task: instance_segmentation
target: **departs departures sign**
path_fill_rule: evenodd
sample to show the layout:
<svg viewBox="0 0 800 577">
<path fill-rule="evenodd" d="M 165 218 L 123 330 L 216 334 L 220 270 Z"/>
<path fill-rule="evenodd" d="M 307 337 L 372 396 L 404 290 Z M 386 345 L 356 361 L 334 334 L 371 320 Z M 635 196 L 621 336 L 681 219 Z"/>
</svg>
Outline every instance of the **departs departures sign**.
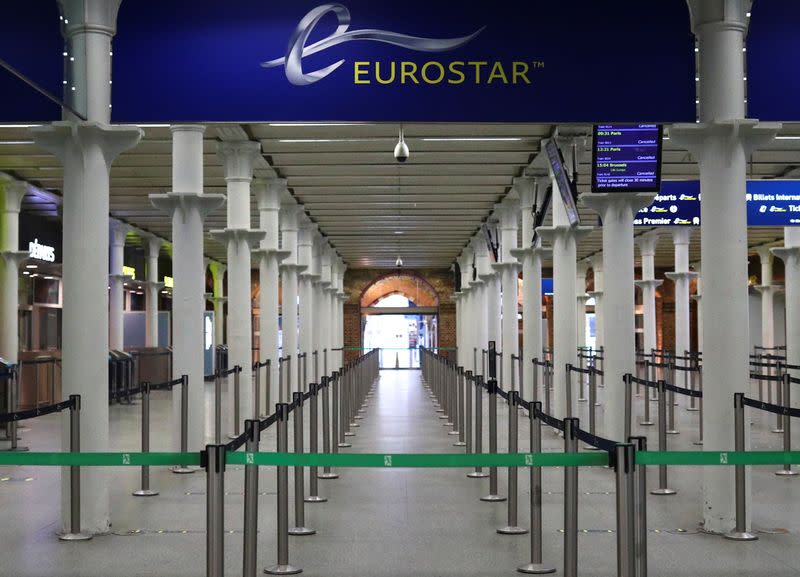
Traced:
<svg viewBox="0 0 800 577">
<path fill-rule="evenodd" d="M 658 192 L 660 188 L 662 135 L 663 126 L 655 124 L 638 124 L 632 125 L 604 124 L 594 126 L 592 166 L 592 192 Z"/>
</svg>

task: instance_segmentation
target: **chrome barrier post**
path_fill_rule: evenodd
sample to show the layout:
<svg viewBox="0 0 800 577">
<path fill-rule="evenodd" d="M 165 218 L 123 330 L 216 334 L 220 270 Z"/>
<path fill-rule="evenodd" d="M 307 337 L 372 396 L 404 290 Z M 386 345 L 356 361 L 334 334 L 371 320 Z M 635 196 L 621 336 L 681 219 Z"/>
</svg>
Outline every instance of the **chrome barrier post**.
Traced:
<svg viewBox="0 0 800 577">
<path fill-rule="evenodd" d="M 578 397 L 577 402 L 587 402 L 584 389 L 584 375 L 583 371 L 585 367 L 583 351 L 578 350 L 578 354 L 579 366 L 580 372 Z"/>
<path fill-rule="evenodd" d="M 643 394 L 644 412 L 643 420 L 639 424 L 642 426 L 653 426 L 654 424 L 651 418 L 650 404 L 651 398 L 650 387 L 646 386 Z M 649 365 L 649 361 L 645 361 L 645 379 L 652 382 L 655 375 L 655 368 Z"/>
<path fill-rule="evenodd" d="M 465 379 L 463 392 L 464 396 L 465 408 L 463 434 L 465 445 L 465 453 L 470 455 L 473 451 L 472 427 L 473 411 L 473 397 L 471 393 L 470 386 L 473 382 L 473 375 L 472 371 L 465 371 Z"/>
<path fill-rule="evenodd" d="M 219 370 L 215 375 L 215 403 L 214 407 L 215 413 L 214 420 L 215 426 L 214 430 L 215 444 L 220 446 L 221 442 L 221 431 L 222 427 L 221 422 L 221 407 L 222 401 L 221 378 Z"/>
<path fill-rule="evenodd" d="M 81 541 L 90 540 L 93 536 L 89 533 L 84 533 L 81 528 L 81 481 L 80 466 L 71 465 L 69 469 L 70 487 L 70 533 L 59 534 L 59 540 L 66 541 Z M 69 399 L 71 403 L 69 417 L 70 453 L 80 453 L 80 425 L 81 395 L 70 395 Z"/>
<path fill-rule="evenodd" d="M 205 452 L 205 460 L 207 484 L 206 491 L 206 571 L 207 577 L 224 577 L 224 486 L 226 449 L 226 445 L 207 445 Z"/>
<path fill-rule="evenodd" d="M 313 364 L 314 376 L 314 382 L 319 383 L 320 381 L 319 374 L 318 351 L 314 350 L 312 353 Z"/>
<path fill-rule="evenodd" d="M 327 376 L 322 376 L 322 402 L 323 452 L 326 454 L 331 454 L 331 441 L 330 396 L 331 392 L 330 389 L 337 373 L 334 373 L 333 379 L 329 380 Z M 323 471 L 316 476 L 321 479 L 334 479 L 338 478 L 338 474 L 331 472 L 331 467 L 327 465 L 323 467 Z M 334 415 L 334 432 L 338 424 L 335 414 Z M 338 452 L 335 441 L 333 452 Z"/>
<path fill-rule="evenodd" d="M 289 534 L 293 536 L 303 536 L 316 534 L 316 530 L 305 526 L 305 517 L 304 510 L 305 497 L 304 466 L 294 466 L 294 473 L 295 520 L 295 526 L 289 529 Z M 303 393 L 298 391 L 293 393 L 293 402 L 296 406 L 293 412 L 294 448 L 294 454 L 302 454 L 304 450 L 303 407 Z"/>
<path fill-rule="evenodd" d="M 465 435 L 466 422 L 465 413 L 465 395 L 465 388 L 466 384 L 464 368 L 459 366 L 456 375 L 456 411 L 457 417 L 454 421 L 453 430 L 457 429 L 458 439 L 453 446 L 461 447 L 466 446 Z"/>
<path fill-rule="evenodd" d="M 524 398 L 524 380 L 523 357 L 521 352 L 517 358 L 518 368 L 518 377 L 520 398 Z M 519 407 L 522 409 L 522 406 Z"/>
<path fill-rule="evenodd" d="M 783 451 L 787 452 L 791 451 L 791 415 L 782 415 L 783 419 Z M 791 408 L 791 373 L 785 372 L 782 376 L 783 400 L 787 408 Z M 774 473 L 779 476 L 797 476 L 798 472 L 792 468 L 791 464 L 785 464 L 783 468 Z"/>
<path fill-rule="evenodd" d="M 688 373 L 687 379 L 689 384 L 689 388 L 693 391 L 697 390 L 696 374 L 699 366 L 698 360 L 696 356 L 692 356 L 689 351 L 685 351 L 684 354 L 688 360 L 688 365 L 691 370 Z M 690 399 L 690 403 L 686 410 L 692 412 L 698 411 L 696 404 L 696 399 L 693 395 Z"/>
<path fill-rule="evenodd" d="M 336 375 L 332 386 L 333 400 L 333 428 L 338 442 L 334 444 L 334 453 L 338 453 L 338 448 L 348 448 L 352 446 L 346 439 L 346 427 L 344 409 L 344 396 L 343 391 L 349 368 L 345 367 L 341 374 Z"/>
<path fill-rule="evenodd" d="M 538 359 L 534 358 L 532 361 L 532 383 L 531 402 L 537 402 L 539 399 L 539 370 Z"/>
<path fill-rule="evenodd" d="M 477 374 L 477 365 L 478 367 L 477 358 L 477 347 L 473 347 L 473 365 L 474 373 Z"/>
<path fill-rule="evenodd" d="M 324 347 L 323 352 L 323 372 L 325 375 L 329 374 L 328 369 L 328 349 Z"/>
<path fill-rule="evenodd" d="M 643 464 L 635 467 L 634 505 L 635 509 L 635 555 L 636 577 L 647 577 L 647 538 L 648 534 L 647 525 L 647 491 L 646 468 Z M 647 437 L 629 437 L 629 442 L 634 445 L 636 452 L 647 450 Z"/>
<path fill-rule="evenodd" d="M 16 366 L 12 367 L 7 382 L 7 413 L 13 413 L 19 411 L 20 385 L 20 362 Z M 9 421 L 6 427 L 6 435 L 10 443 L 9 449 L 3 449 L 8 452 L 26 452 L 30 448 L 18 445 L 18 434 L 21 428 L 17 421 Z M 37 367 L 37 375 L 38 373 L 38 365 Z"/>
<path fill-rule="evenodd" d="M 151 384 L 146 381 L 141 384 L 141 396 L 142 400 L 141 405 L 141 453 L 149 453 L 150 449 L 150 402 Z M 150 489 L 150 469 L 149 465 L 141 465 L 141 488 L 132 493 L 133 496 L 142 497 L 157 496 L 158 492 Z"/>
<path fill-rule="evenodd" d="M 566 366 L 565 377 L 565 385 L 566 407 L 566 416 L 569 418 L 573 417 L 572 402 L 572 372 L 573 368 L 571 364 L 567 362 Z"/>
<path fill-rule="evenodd" d="M 564 467 L 564 573 L 565 577 L 578 577 L 578 467 Z M 575 418 L 564 418 L 564 453 L 569 454 L 576 454 L 578 450 L 578 444 L 577 431 L 579 427 L 579 420 Z"/>
<path fill-rule="evenodd" d="M 184 454 L 188 453 L 188 375 L 181 375 L 181 415 L 180 432 L 181 436 L 180 443 L 180 451 Z M 176 474 L 190 474 L 195 472 L 195 469 L 185 465 L 179 465 L 172 468 L 172 472 Z"/>
<path fill-rule="evenodd" d="M 302 367 L 302 376 L 303 374 L 302 383 L 302 391 L 308 391 L 309 387 L 309 382 L 307 378 L 307 352 L 304 352 L 302 356 L 303 360 Z M 319 382 L 316 379 L 315 382 Z"/>
<path fill-rule="evenodd" d="M 289 530 L 288 493 L 288 466 L 277 466 L 277 564 L 264 569 L 264 573 L 274 575 L 288 575 L 302 572 L 301 568 L 290 565 L 288 541 Z M 288 429 L 289 405 L 285 403 L 278 403 L 276 407 L 277 417 L 277 453 L 288 453 Z"/>
<path fill-rule="evenodd" d="M 310 433 L 309 452 L 313 454 L 318 454 L 318 398 L 320 387 L 317 383 L 311 383 L 309 386 L 311 394 L 310 400 Z M 309 496 L 304 500 L 308 503 L 317 503 L 327 501 L 327 498 L 319 496 L 318 483 L 319 476 L 318 471 L 318 467 L 312 466 L 309 470 Z"/>
<path fill-rule="evenodd" d="M 542 531 L 542 479 L 541 468 L 533 466 L 530 469 L 530 482 L 531 562 L 517 568 L 518 572 L 528 574 L 546 574 L 555 572 L 556 568 L 543 564 Z M 537 417 L 541 412 L 542 404 L 538 401 L 533 401 L 530 405 L 529 415 L 530 423 L 530 453 L 535 455 L 541 453 L 541 420 Z"/>
<path fill-rule="evenodd" d="M 597 370 L 595 366 L 590 367 L 588 390 L 589 389 L 588 405 L 589 421 L 589 431 L 592 435 L 596 435 L 596 408 L 598 405 L 596 398 L 597 387 L 596 382 Z M 588 443 L 584 448 L 591 451 L 598 450 L 598 448 Z"/>
<path fill-rule="evenodd" d="M 616 574 L 620 577 L 634 577 L 636 573 L 636 520 L 634 503 L 635 499 L 635 447 L 631 444 L 618 444 L 615 451 L 616 509 L 617 561 L 618 570 Z"/>
<path fill-rule="evenodd" d="M 776 394 L 775 392 L 776 404 L 780 406 L 789 406 L 787 402 L 786 405 L 783 401 L 782 379 L 775 382 Z M 772 432 L 775 433 L 780 434 L 784 432 L 783 425 L 784 416 L 779 414 L 775 414 L 776 421 L 776 425 Z M 776 376 L 781 377 L 782 373 L 782 367 L 779 360 L 774 368 L 775 369 L 770 369 L 771 376 Z M 772 381 L 769 382 L 769 387 L 772 388 Z M 772 361 L 775 360 L 771 358 L 768 360 Z"/>
<path fill-rule="evenodd" d="M 261 370 L 261 366 L 257 361 L 254 366 L 253 396 L 253 414 L 252 419 L 259 420 L 261 414 L 260 410 L 261 396 L 260 376 Z"/>
<path fill-rule="evenodd" d="M 241 434 L 240 427 L 240 377 L 241 367 L 237 364 L 234 368 L 234 408 L 233 406 L 234 414 L 234 433 L 229 435 L 229 439 L 235 439 Z"/>
<path fill-rule="evenodd" d="M 285 383 L 285 394 L 283 398 L 289 402 L 293 399 L 292 390 L 292 355 L 287 355 L 286 358 Z"/>
<path fill-rule="evenodd" d="M 675 427 L 675 416 L 674 409 L 676 404 L 676 396 L 674 391 L 669 391 L 668 398 L 668 427 L 665 434 L 672 435 L 680 434 L 679 432 Z M 668 368 L 667 369 L 671 384 L 676 387 L 676 377 L 675 360 L 671 359 L 668 364 Z"/>
<path fill-rule="evenodd" d="M 272 406 L 271 401 L 271 359 L 268 359 L 264 362 L 266 363 L 265 368 L 265 413 L 269 413 L 269 408 Z"/>
<path fill-rule="evenodd" d="M 546 360 L 544 368 L 545 404 L 545 409 L 548 414 L 552 414 L 551 407 L 552 380 L 553 378 L 553 367 L 551 362 Z"/>
<path fill-rule="evenodd" d="M 285 402 L 283 382 L 284 382 L 283 373 L 284 375 L 284 367 L 285 359 L 282 357 L 278 357 L 278 381 L 277 385 L 278 401 L 281 403 Z"/>
<path fill-rule="evenodd" d="M 257 557 L 259 477 L 259 466 L 254 464 L 246 464 L 244 476 L 244 504 L 243 545 L 243 577 L 257 577 Z M 245 451 L 249 454 L 257 453 L 259 449 L 260 435 L 259 419 L 245 420 L 245 432 L 247 436 Z"/>
<path fill-rule="evenodd" d="M 498 534 L 511 535 L 526 534 L 528 530 L 518 525 L 518 509 L 517 505 L 518 489 L 518 467 L 508 467 L 507 476 L 508 474 L 508 498 L 507 525 L 497 529 Z M 508 453 L 512 454 L 518 452 L 518 434 L 519 392 L 515 390 L 508 391 Z"/>
<path fill-rule="evenodd" d="M 632 421 L 632 374 L 625 374 L 623 378 L 624 387 L 625 387 L 624 393 L 625 397 L 624 420 L 624 438 L 628 439 L 631 435 Z"/>
<path fill-rule="evenodd" d="M 483 416 L 482 401 L 483 379 L 482 375 L 475 378 L 475 431 L 474 454 L 481 454 L 483 445 L 483 432 L 482 428 Z M 475 467 L 474 471 L 467 474 L 468 478 L 484 478 L 488 476 L 488 473 L 484 472 L 482 467 Z"/>
<path fill-rule="evenodd" d="M 724 535 L 726 539 L 741 541 L 757 541 L 759 536 L 747 530 L 746 499 L 746 472 L 745 465 L 735 465 L 735 527 L 733 531 Z M 735 393 L 734 400 L 735 451 L 740 452 L 745 450 L 745 430 L 744 393 Z"/>
<path fill-rule="evenodd" d="M 660 380 L 658 384 L 658 450 L 661 452 L 667 452 L 667 433 L 666 429 L 667 419 L 667 406 L 668 399 L 664 381 Z M 651 495 L 659 495 L 663 496 L 676 494 L 675 490 L 668 488 L 667 479 L 667 465 L 659 464 L 659 487 L 651 491 Z"/>
<path fill-rule="evenodd" d="M 493 379 L 488 382 L 489 391 L 489 453 L 493 454 L 497 453 L 497 381 Z M 490 482 L 489 494 L 481 498 L 482 501 L 493 502 L 498 502 L 505 501 L 507 498 L 498 494 L 498 474 L 497 467 L 489 467 L 489 484 Z"/>
</svg>

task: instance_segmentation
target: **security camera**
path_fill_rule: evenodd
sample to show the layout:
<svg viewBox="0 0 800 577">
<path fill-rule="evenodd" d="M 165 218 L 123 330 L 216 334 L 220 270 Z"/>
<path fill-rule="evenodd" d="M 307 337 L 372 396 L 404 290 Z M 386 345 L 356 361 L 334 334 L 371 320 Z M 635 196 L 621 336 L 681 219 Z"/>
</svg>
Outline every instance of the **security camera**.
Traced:
<svg viewBox="0 0 800 577">
<path fill-rule="evenodd" d="M 398 162 L 403 163 L 407 161 L 410 155 L 409 149 L 407 145 L 404 140 L 404 133 L 402 127 L 401 127 L 399 135 L 399 140 L 394 150 L 394 156 Z"/>
<path fill-rule="evenodd" d="M 402 268 L 403 266 L 403 261 L 401 257 L 399 255 L 398 257 L 395 264 L 397 268 Z"/>
</svg>

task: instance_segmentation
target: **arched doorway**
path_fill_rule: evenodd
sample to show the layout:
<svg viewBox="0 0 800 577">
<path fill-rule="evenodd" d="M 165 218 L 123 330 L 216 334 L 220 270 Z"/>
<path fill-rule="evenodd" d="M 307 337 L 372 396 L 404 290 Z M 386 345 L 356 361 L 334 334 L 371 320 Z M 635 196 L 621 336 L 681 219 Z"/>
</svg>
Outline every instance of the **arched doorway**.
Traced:
<svg viewBox="0 0 800 577">
<path fill-rule="evenodd" d="M 439 298 L 434 288 L 423 278 L 412 274 L 392 273 L 377 279 L 364 289 L 360 298 L 361 314 L 361 341 L 365 348 L 378 348 L 382 350 L 380 361 L 382 368 L 411 369 L 419 368 L 419 347 L 437 348 L 439 339 Z"/>
</svg>

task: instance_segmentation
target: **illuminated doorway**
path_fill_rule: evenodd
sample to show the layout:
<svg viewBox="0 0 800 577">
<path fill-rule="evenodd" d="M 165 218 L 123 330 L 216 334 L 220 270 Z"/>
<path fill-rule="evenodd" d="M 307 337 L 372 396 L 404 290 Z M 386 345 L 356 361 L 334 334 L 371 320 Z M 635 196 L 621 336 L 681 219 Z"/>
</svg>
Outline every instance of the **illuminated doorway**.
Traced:
<svg viewBox="0 0 800 577">
<path fill-rule="evenodd" d="M 420 365 L 420 347 L 435 348 L 438 318 L 436 314 L 419 314 L 417 308 L 405 295 L 393 294 L 381 299 L 371 307 L 369 314 L 365 314 L 365 321 L 363 327 L 363 341 L 365 349 L 381 348 L 380 367 L 386 369 L 418 369 Z M 411 314 L 397 313 L 398 309 L 408 308 Z"/>
</svg>

